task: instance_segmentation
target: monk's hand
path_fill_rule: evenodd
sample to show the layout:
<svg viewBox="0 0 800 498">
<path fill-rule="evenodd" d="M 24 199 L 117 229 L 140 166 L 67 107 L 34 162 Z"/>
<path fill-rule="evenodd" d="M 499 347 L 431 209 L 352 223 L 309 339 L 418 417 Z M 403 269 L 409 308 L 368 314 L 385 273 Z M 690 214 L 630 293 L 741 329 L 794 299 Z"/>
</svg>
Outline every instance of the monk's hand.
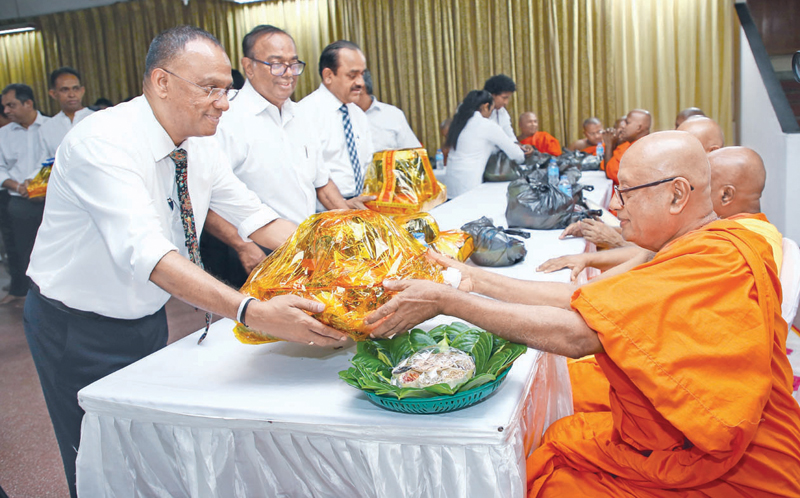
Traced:
<svg viewBox="0 0 800 498">
<path fill-rule="evenodd" d="M 248 274 L 262 261 L 266 258 L 266 255 L 258 245 L 252 242 L 247 242 L 237 247 L 236 250 L 237 254 L 242 265 Z"/>
<path fill-rule="evenodd" d="M 469 266 L 450 257 L 439 253 L 433 249 L 429 249 L 425 256 L 431 261 L 447 268 L 453 268 L 457 270 L 461 273 L 461 281 L 457 289 L 467 292 L 473 292 L 475 281 L 478 273 L 484 270 Z"/>
<path fill-rule="evenodd" d="M 371 338 L 384 338 L 408 331 L 413 327 L 441 313 L 441 302 L 449 292 L 459 292 L 445 285 L 423 280 L 387 280 L 383 282 L 383 286 L 387 291 L 398 292 L 391 300 L 366 317 L 365 324 L 369 326 L 374 326 L 371 330 Z"/>
<path fill-rule="evenodd" d="M 559 239 L 564 239 L 568 237 L 582 237 L 583 235 L 582 230 L 582 226 L 580 221 L 573 223 L 566 227 L 563 232 L 559 235 Z"/>
<path fill-rule="evenodd" d="M 581 220 L 583 236 L 586 240 L 595 244 L 596 246 L 604 248 L 612 248 L 624 246 L 625 242 L 620 233 L 613 228 L 599 220 L 589 219 Z"/>
<path fill-rule="evenodd" d="M 606 144 L 611 144 L 615 142 L 617 138 L 617 132 L 615 128 L 611 127 L 604 129 L 601 133 L 603 142 Z"/>
<path fill-rule="evenodd" d="M 539 272 L 549 273 L 563 269 L 571 269 L 570 281 L 575 282 L 578 276 L 587 265 L 587 258 L 585 254 L 577 254 L 575 255 L 569 255 L 550 259 L 539 265 L 536 270 Z"/>
<path fill-rule="evenodd" d="M 368 209 L 365 203 L 376 199 L 376 196 L 372 195 L 363 195 L 346 200 L 346 202 L 350 210 L 351 209 L 363 210 Z"/>
<path fill-rule="evenodd" d="M 526 144 L 522 145 L 520 145 L 526 157 L 531 155 L 535 150 L 533 146 Z"/>
<path fill-rule="evenodd" d="M 325 309 L 325 305 L 317 301 L 307 299 L 294 295 L 288 294 L 275 297 L 267 301 L 254 301 L 250 303 L 246 311 L 246 322 L 248 327 L 287 341 L 325 347 L 340 347 L 348 340 L 348 336 L 342 332 L 321 323 L 305 312 L 320 313 Z"/>
</svg>

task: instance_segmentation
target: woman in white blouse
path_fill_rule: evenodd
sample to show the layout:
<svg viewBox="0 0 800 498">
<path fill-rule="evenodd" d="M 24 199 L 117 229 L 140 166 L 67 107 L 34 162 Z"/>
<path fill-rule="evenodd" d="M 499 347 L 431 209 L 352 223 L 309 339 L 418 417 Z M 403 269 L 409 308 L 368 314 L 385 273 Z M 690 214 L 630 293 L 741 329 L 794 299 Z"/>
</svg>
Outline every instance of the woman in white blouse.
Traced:
<svg viewBox="0 0 800 498">
<path fill-rule="evenodd" d="M 445 145 L 450 147 L 447 164 L 447 176 L 448 198 L 454 198 L 483 183 L 483 175 L 487 161 L 492 152 L 499 148 L 512 160 L 521 162 L 525 159 L 523 149 L 506 134 L 498 124 L 488 119 L 493 109 L 493 99 L 490 93 L 482 90 L 473 90 L 468 94 L 460 105 L 451 124 Z"/>
</svg>

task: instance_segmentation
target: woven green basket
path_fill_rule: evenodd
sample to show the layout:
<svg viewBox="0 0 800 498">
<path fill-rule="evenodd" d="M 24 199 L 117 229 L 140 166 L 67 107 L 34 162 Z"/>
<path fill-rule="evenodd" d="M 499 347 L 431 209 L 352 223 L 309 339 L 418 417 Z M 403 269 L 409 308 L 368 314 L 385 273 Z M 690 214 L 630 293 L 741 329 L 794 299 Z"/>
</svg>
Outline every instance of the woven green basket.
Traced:
<svg viewBox="0 0 800 498">
<path fill-rule="evenodd" d="M 498 378 L 493 381 L 473 389 L 451 395 L 439 396 L 427 398 L 411 398 L 399 399 L 394 397 L 377 395 L 368 391 L 364 391 L 371 402 L 383 408 L 398 412 L 414 414 L 425 414 L 444 413 L 462 409 L 482 401 L 497 389 L 507 375 L 509 368 L 502 372 Z"/>
</svg>

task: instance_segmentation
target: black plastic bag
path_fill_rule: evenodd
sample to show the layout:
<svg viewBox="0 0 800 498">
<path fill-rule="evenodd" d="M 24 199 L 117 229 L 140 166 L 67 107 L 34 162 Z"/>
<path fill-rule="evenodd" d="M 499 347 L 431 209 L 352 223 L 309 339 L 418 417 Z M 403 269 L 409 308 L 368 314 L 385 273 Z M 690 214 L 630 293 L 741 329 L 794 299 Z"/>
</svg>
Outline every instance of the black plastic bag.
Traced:
<svg viewBox="0 0 800 498">
<path fill-rule="evenodd" d="M 600 166 L 603 159 L 595 155 L 587 155 L 580 161 L 580 167 L 582 171 L 593 171 L 600 170 Z"/>
<path fill-rule="evenodd" d="M 509 227 L 517 227 L 546 230 L 564 228 L 570 224 L 575 205 L 574 198 L 562 192 L 556 187 L 544 182 L 535 182 L 526 178 L 511 182 L 508 188 L 507 195 L 508 202 L 506 212 L 506 217 Z"/>
<path fill-rule="evenodd" d="M 495 227 L 491 219 L 485 216 L 477 220 L 467 223 L 460 228 L 472 236 L 474 245 L 474 251 L 470 257 L 474 263 L 480 266 L 498 267 L 511 266 L 524 259 L 527 252 L 523 242 L 506 234 L 502 227 Z"/>
<path fill-rule="evenodd" d="M 484 182 L 494 182 L 511 181 L 520 177 L 518 172 L 519 164 L 511 159 L 502 151 L 496 151 L 490 155 L 486 165 L 483 178 Z"/>
</svg>

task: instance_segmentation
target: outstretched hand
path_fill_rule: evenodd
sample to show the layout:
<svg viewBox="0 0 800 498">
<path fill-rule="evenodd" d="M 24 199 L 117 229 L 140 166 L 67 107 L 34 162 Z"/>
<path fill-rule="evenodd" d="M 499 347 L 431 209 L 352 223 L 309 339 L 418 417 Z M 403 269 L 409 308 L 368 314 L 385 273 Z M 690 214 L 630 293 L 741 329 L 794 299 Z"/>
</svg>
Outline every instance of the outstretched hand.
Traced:
<svg viewBox="0 0 800 498">
<path fill-rule="evenodd" d="M 597 246 L 603 248 L 611 248 L 620 247 L 626 244 L 625 240 L 617 230 L 601 221 L 588 218 L 581 221 L 581 232 L 586 240 L 593 243 Z"/>
<path fill-rule="evenodd" d="M 570 255 L 549 259 L 537 267 L 537 272 L 549 273 L 567 268 L 571 270 L 571 274 L 570 278 L 571 282 L 575 282 L 579 274 L 586 266 L 586 254 L 577 254 L 575 255 Z"/>
<path fill-rule="evenodd" d="M 370 201 L 374 201 L 377 197 L 374 195 L 362 195 L 360 196 L 351 198 L 345 201 L 350 209 L 364 210 L 368 208 L 365 203 Z"/>
<path fill-rule="evenodd" d="M 327 347 L 340 346 L 348 339 L 347 335 L 322 323 L 310 316 L 305 312 L 320 313 L 325 309 L 325 305 L 319 302 L 288 294 L 275 297 L 265 302 L 252 302 L 246 312 L 246 321 L 248 327 L 287 341 Z"/>
<path fill-rule="evenodd" d="M 421 323 L 440 314 L 443 299 L 448 291 L 457 292 L 446 285 L 424 280 L 387 280 L 383 282 L 383 286 L 387 291 L 398 292 L 391 300 L 366 317 L 365 321 L 366 325 L 375 325 L 370 336 L 374 338 L 392 337 L 397 334 L 404 332 Z"/>
<path fill-rule="evenodd" d="M 475 277 L 474 276 L 474 272 L 479 269 L 471 267 L 452 258 L 437 252 L 435 250 L 429 249 L 426 255 L 431 261 L 447 268 L 453 268 L 457 270 L 461 273 L 461 280 L 458 289 L 467 292 L 472 292 L 474 288 Z"/>
</svg>

